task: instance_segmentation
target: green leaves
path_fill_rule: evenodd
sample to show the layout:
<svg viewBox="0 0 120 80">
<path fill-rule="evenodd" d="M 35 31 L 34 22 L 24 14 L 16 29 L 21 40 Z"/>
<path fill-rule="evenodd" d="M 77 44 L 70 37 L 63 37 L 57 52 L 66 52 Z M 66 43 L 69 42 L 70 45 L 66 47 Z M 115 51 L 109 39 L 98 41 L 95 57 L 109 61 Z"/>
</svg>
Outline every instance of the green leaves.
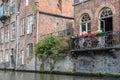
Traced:
<svg viewBox="0 0 120 80">
<path fill-rule="evenodd" d="M 38 42 L 36 45 L 36 52 L 38 57 L 41 58 L 42 58 L 44 54 L 50 55 L 52 59 L 56 60 L 62 57 L 65 57 L 70 49 L 69 50 L 69 45 L 70 37 L 69 36 L 65 37 L 59 37 L 49 36 L 47 37 L 43 40 Z"/>
<path fill-rule="evenodd" d="M 55 44 L 55 37 L 51 36 L 49 36 L 44 39 L 45 40 L 40 41 L 36 44 L 36 48 L 35 48 L 37 55 L 39 58 L 43 57 L 44 54 L 47 53 L 45 54 L 50 54 L 52 52 L 50 51 L 51 49 Z"/>
</svg>

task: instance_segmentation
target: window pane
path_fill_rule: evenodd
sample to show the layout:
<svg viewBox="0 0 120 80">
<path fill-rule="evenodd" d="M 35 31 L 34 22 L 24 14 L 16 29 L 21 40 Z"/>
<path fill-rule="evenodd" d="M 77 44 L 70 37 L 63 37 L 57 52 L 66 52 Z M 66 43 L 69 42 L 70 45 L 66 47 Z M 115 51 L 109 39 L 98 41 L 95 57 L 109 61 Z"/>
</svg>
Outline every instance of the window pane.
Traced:
<svg viewBox="0 0 120 80">
<path fill-rule="evenodd" d="M 86 31 L 91 31 L 90 23 L 87 23 L 88 26 L 87 27 L 88 30 Z"/>
<path fill-rule="evenodd" d="M 28 45 L 28 52 L 29 56 L 32 56 L 33 52 L 33 44 L 31 43 L 29 44 Z"/>
<path fill-rule="evenodd" d="M 33 31 L 33 15 L 29 15 L 31 16 L 28 16 L 28 33 L 32 33 Z"/>
<path fill-rule="evenodd" d="M 5 59 L 8 63 L 9 59 L 9 50 L 4 50 L 6 51 L 5 54 L 6 52 L 5 57 Z"/>
<path fill-rule="evenodd" d="M 14 22 L 10 25 L 12 25 L 12 33 L 11 38 L 13 41 L 16 37 L 16 29 L 15 22 Z"/>
<path fill-rule="evenodd" d="M 82 32 L 86 31 L 86 25 L 84 24 L 82 24 Z"/>
<path fill-rule="evenodd" d="M 21 27 L 22 25 L 21 30 L 21 35 L 24 35 L 25 33 L 25 20 L 24 17 L 21 21 Z"/>
</svg>

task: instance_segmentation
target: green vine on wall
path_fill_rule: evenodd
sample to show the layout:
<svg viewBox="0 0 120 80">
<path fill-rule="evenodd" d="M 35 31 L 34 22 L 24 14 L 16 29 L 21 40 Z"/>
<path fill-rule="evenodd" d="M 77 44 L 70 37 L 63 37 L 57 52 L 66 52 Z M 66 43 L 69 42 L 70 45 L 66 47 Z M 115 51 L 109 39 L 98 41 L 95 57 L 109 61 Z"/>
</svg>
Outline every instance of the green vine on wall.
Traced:
<svg viewBox="0 0 120 80">
<path fill-rule="evenodd" d="M 66 56 L 70 49 L 69 46 L 70 36 L 62 37 L 48 36 L 46 38 L 40 41 L 36 44 L 36 49 L 37 57 L 39 58 L 43 58 L 44 55 L 50 55 L 51 58 L 56 61 L 58 59 Z"/>
<path fill-rule="evenodd" d="M 39 70 L 44 71 L 43 69 L 44 65 L 43 61 L 44 63 L 44 55 L 46 55 L 50 56 L 50 57 L 53 61 L 53 63 L 50 63 L 51 67 L 50 66 L 51 70 L 50 68 L 51 72 L 54 68 L 54 65 L 58 59 L 64 58 L 68 53 L 70 49 L 69 46 L 70 36 L 62 37 L 48 36 L 47 37 L 40 41 L 36 44 L 35 50 L 37 54 L 37 57 L 41 59 L 42 59 L 42 63 L 41 66 L 43 66 L 39 68 L 41 69 Z"/>
</svg>

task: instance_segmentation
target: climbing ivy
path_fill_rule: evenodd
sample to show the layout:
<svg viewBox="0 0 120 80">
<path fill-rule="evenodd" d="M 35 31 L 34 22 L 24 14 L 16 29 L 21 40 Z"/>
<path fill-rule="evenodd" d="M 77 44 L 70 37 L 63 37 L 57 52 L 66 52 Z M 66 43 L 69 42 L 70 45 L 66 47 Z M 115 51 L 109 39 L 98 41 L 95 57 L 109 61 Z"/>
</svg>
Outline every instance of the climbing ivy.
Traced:
<svg viewBox="0 0 120 80">
<path fill-rule="evenodd" d="M 51 36 L 49 36 L 44 39 L 40 41 L 36 44 L 35 50 L 37 54 L 38 57 L 41 58 L 42 58 L 44 54 L 51 54 L 52 53 L 51 50 L 53 46 L 54 48 L 55 44 L 55 37 Z"/>
<path fill-rule="evenodd" d="M 69 51 L 70 50 L 69 46 L 70 36 L 64 37 L 59 37 L 51 36 L 47 36 L 47 37 L 37 43 L 35 47 L 35 50 L 37 54 L 37 57 L 41 59 L 42 61 L 41 68 L 40 66 L 40 71 L 44 71 L 44 63 L 43 63 L 45 59 L 44 59 L 46 55 L 50 57 L 53 61 L 54 62 L 50 63 L 50 67 L 51 65 L 50 70 L 51 71 L 53 71 L 54 67 L 55 64 L 57 60 L 65 57 Z"/>
<path fill-rule="evenodd" d="M 69 46 L 70 36 L 64 37 L 59 37 L 51 36 L 47 36 L 46 38 L 42 40 L 37 43 L 35 49 L 36 47 L 36 51 L 38 58 L 41 58 L 45 55 L 50 55 L 50 56 L 53 60 L 57 60 L 58 59 L 66 56 L 69 51 Z"/>
</svg>

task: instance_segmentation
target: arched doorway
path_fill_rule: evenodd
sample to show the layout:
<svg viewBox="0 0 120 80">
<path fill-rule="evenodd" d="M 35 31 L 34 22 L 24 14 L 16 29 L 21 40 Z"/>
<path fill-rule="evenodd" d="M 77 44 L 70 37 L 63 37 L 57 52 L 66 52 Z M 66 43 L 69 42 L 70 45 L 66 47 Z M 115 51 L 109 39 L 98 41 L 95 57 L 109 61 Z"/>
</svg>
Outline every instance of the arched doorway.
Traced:
<svg viewBox="0 0 120 80">
<path fill-rule="evenodd" d="M 112 12 L 110 8 L 106 7 L 102 9 L 99 16 L 99 21 L 100 25 L 99 23 L 100 28 L 99 26 L 100 30 L 102 30 L 104 32 L 113 31 L 113 21 L 111 20 L 113 20 L 112 16 Z"/>
<path fill-rule="evenodd" d="M 90 20 L 91 20 L 90 16 L 86 13 L 85 12 L 81 18 L 80 23 L 80 34 L 83 34 L 81 33 L 91 31 L 91 27 Z"/>
</svg>

